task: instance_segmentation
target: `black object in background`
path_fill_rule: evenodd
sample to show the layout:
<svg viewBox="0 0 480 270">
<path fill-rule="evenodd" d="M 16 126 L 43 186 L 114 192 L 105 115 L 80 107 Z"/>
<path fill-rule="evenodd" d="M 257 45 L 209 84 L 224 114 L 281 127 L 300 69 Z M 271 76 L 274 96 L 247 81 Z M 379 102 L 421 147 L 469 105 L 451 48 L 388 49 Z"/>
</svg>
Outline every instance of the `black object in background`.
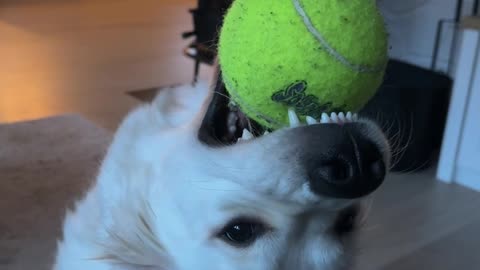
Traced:
<svg viewBox="0 0 480 270">
<path fill-rule="evenodd" d="M 362 110 L 361 115 L 377 120 L 389 137 L 394 146 L 393 171 L 414 171 L 428 168 L 435 160 L 435 155 L 441 147 L 448 109 L 452 84 L 452 80 L 446 75 L 393 59 L 388 64 L 385 80 L 378 92 Z"/>
<path fill-rule="evenodd" d="M 195 62 L 194 73 L 194 82 L 196 82 L 198 76 L 200 63 L 212 65 L 216 55 L 216 45 L 218 42 L 218 36 L 223 20 L 225 13 L 230 6 L 233 0 L 198 0 L 197 8 L 190 10 L 193 18 L 193 22 L 194 30 L 190 32 L 186 32 L 181 35 L 185 38 L 195 37 L 194 41 L 184 50 L 184 54 L 188 57 L 192 58 Z"/>
</svg>

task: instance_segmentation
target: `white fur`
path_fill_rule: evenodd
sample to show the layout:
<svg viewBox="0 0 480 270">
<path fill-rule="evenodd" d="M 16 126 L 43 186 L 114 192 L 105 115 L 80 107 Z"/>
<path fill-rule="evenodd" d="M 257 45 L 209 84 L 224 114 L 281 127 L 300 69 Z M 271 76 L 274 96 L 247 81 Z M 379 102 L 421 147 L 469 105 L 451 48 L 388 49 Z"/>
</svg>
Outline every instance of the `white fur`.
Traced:
<svg viewBox="0 0 480 270">
<path fill-rule="evenodd" d="M 101 166 L 97 180 L 86 195 L 66 217 L 63 238 L 59 243 L 54 270 L 160 269 L 165 270 L 276 270 L 285 269 L 308 270 L 312 269 L 329 270 L 338 269 L 348 262 L 348 246 L 337 241 L 328 232 L 328 227 L 332 222 L 336 213 L 334 209 L 340 202 L 325 199 L 316 203 L 322 207 L 311 210 L 312 200 L 319 200 L 308 191 L 299 173 L 295 159 L 290 156 L 288 144 L 283 141 L 283 131 L 279 131 L 248 142 L 239 143 L 232 146 L 215 148 L 204 145 L 197 139 L 197 132 L 211 94 L 207 93 L 208 86 L 202 84 L 195 88 L 186 88 L 176 92 L 164 91 L 150 104 L 142 106 L 129 114 L 119 128 Z M 275 228 L 248 248 L 236 248 L 215 237 L 215 232 L 231 219 L 243 214 L 257 216 Z M 286 145 L 279 149 L 278 144 Z"/>
</svg>

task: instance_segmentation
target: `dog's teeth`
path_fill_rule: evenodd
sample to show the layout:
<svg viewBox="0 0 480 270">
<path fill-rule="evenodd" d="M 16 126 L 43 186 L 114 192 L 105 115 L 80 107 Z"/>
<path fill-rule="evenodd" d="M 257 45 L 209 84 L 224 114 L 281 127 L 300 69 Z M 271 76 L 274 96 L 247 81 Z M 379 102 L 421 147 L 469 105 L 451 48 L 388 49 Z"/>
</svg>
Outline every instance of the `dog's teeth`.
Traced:
<svg viewBox="0 0 480 270">
<path fill-rule="evenodd" d="M 317 123 L 317 122 L 313 117 L 309 116 L 307 116 L 306 119 L 307 124 L 309 125 L 313 125 Z"/>
<path fill-rule="evenodd" d="M 347 112 L 346 117 L 347 121 L 351 122 L 353 119 L 352 113 L 351 112 Z"/>
<path fill-rule="evenodd" d="M 290 123 L 290 127 L 296 127 L 300 126 L 300 120 L 299 120 L 297 115 L 294 110 L 290 109 L 289 108 L 288 113 Z"/>
<path fill-rule="evenodd" d="M 358 114 L 356 113 L 352 115 L 354 116 L 352 117 L 353 119 L 353 121 L 358 121 Z"/>
<path fill-rule="evenodd" d="M 235 134 L 236 132 L 237 127 L 236 126 L 236 122 L 238 121 L 238 117 L 236 113 L 230 112 L 228 115 L 227 124 L 228 122 L 228 129 L 231 134 Z"/>
<path fill-rule="evenodd" d="M 341 123 L 342 121 L 342 123 L 346 122 L 346 118 L 344 113 L 342 112 L 341 111 L 338 115 L 338 117 Z"/>
<path fill-rule="evenodd" d="M 229 125 L 228 128 L 230 133 L 233 133 L 231 134 L 235 133 L 236 129 L 236 126 L 234 125 Z"/>
<path fill-rule="evenodd" d="M 330 117 L 327 115 L 329 114 L 323 113 L 322 114 L 320 123 L 324 124 L 329 123 L 330 123 Z"/>
<path fill-rule="evenodd" d="M 332 112 L 330 116 L 330 118 L 333 123 L 337 123 L 339 122 L 338 115 L 334 112 Z"/>
<path fill-rule="evenodd" d="M 253 138 L 254 138 L 253 134 L 251 133 L 246 129 L 244 129 L 242 134 L 242 138 L 240 139 L 245 140 L 249 140 Z"/>
</svg>

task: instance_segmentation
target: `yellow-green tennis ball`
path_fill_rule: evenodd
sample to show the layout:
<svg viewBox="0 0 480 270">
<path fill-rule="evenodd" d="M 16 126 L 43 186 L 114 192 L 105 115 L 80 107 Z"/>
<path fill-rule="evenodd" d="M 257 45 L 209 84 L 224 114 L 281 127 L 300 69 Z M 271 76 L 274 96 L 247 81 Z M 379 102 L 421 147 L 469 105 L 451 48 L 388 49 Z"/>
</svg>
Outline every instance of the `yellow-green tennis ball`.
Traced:
<svg viewBox="0 0 480 270">
<path fill-rule="evenodd" d="M 319 120 L 321 112 L 357 111 L 368 102 L 382 84 L 387 61 L 388 44 L 384 22 L 374 0 L 235 0 L 225 16 L 219 39 L 218 57 L 225 86 L 232 99 L 246 115 L 268 128 L 275 129 L 286 126 L 288 122 L 288 107 L 294 108 L 301 117 L 311 116 Z"/>
</svg>

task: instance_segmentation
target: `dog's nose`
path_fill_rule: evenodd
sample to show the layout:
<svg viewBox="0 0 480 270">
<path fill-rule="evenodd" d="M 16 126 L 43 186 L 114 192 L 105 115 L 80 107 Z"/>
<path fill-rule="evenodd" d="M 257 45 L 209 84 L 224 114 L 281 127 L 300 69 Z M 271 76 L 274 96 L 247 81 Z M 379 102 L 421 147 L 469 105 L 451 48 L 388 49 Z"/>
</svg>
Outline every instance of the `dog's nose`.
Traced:
<svg viewBox="0 0 480 270">
<path fill-rule="evenodd" d="M 368 128 L 367 124 L 361 123 L 350 123 L 342 126 L 333 124 L 331 125 L 321 125 L 306 127 L 305 132 L 310 133 L 310 142 L 305 142 L 308 148 L 305 162 L 310 188 L 316 194 L 330 197 L 350 199 L 362 197 L 369 194 L 378 188 L 384 180 L 386 173 L 386 166 L 382 151 L 379 146 L 372 137 L 372 133 Z M 316 139 L 317 143 L 313 143 Z"/>
</svg>

